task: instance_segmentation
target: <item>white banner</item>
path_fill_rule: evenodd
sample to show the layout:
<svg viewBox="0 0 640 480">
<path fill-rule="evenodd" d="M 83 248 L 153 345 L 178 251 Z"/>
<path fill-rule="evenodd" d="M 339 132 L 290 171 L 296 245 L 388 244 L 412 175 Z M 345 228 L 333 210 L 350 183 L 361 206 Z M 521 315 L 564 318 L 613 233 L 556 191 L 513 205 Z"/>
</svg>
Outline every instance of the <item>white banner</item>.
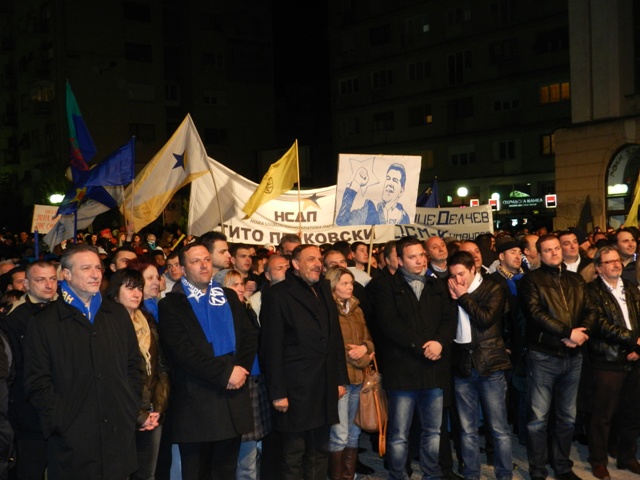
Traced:
<svg viewBox="0 0 640 480">
<path fill-rule="evenodd" d="M 34 210 L 32 222 L 32 232 L 38 231 L 41 234 L 46 234 L 52 229 L 59 217 L 60 216 L 55 216 L 59 206 L 39 205 L 34 205 Z"/>
<path fill-rule="evenodd" d="M 250 218 L 246 219 L 242 208 L 255 189 L 257 185 L 209 157 L 211 173 L 192 181 L 188 232 L 197 236 L 214 229 L 219 230 L 220 224 L 224 222 L 224 232 L 230 241 L 255 244 L 278 243 L 283 234 L 302 232 L 302 242 L 312 244 L 333 243 L 339 240 L 369 242 L 371 237 L 371 225 L 337 226 L 333 224 L 336 186 L 301 191 L 299 207 L 297 191 L 291 191 L 261 206 Z M 381 243 L 407 235 L 412 235 L 424 239 L 434 236 L 473 239 L 479 234 L 493 231 L 492 213 L 489 205 L 479 207 L 457 208 L 412 208 L 416 212 L 414 222 L 408 225 L 376 225 L 374 243 Z"/>
<path fill-rule="evenodd" d="M 340 154 L 337 187 L 335 225 L 344 225 L 410 224 L 414 216 L 421 165 L 421 156 L 414 156 Z"/>
</svg>

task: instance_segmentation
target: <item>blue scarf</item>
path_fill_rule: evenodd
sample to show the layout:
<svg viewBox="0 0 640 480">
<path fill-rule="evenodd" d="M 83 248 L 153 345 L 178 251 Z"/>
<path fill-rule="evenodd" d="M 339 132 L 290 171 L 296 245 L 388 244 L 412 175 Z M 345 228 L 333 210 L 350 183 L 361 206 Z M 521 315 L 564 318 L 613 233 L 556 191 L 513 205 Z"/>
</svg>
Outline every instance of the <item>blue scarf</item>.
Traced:
<svg viewBox="0 0 640 480">
<path fill-rule="evenodd" d="M 158 300 L 155 298 L 150 298 L 146 300 L 144 300 L 143 304 L 146 311 L 152 315 L 156 322 L 157 324 L 158 320 Z"/>
<path fill-rule="evenodd" d="M 92 323 L 94 323 L 95 317 L 101 305 L 102 299 L 100 292 L 99 292 L 92 296 L 89 307 L 87 308 L 82 300 L 80 300 L 76 293 L 72 289 L 69 285 L 66 280 L 60 281 L 60 286 L 63 300 L 68 304 L 77 309 Z"/>
<path fill-rule="evenodd" d="M 221 285 L 212 279 L 209 284 L 206 293 L 189 283 L 183 276 L 181 280 L 184 291 L 196 317 L 199 322 L 208 341 L 213 347 L 214 356 L 220 356 L 235 352 L 236 341 L 233 318 L 231 310 Z"/>
</svg>

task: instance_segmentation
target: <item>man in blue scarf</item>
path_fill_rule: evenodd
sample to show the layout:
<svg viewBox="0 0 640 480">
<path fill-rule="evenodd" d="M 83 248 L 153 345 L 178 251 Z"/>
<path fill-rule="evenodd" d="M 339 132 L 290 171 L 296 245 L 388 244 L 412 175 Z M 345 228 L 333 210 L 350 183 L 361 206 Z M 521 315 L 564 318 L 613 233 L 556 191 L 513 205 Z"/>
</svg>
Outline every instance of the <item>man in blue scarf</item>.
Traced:
<svg viewBox="0 0 640 480">
<path fill-rule="evenodd" d="M 62 275 L 64 279 L 60 284 L 61 296 L 28 320 L 24 354 L 25 363 L 24 384 L 27 399 L 36 409 L 40 417 L 43 435 L 48 440 L 48 478 L 66 480 L 96 478 L 125 479 L 137 469 L 135 446 L 136 419 L 141 402 L 141 359 L 136 335 L 130 318 L 123 306 L 115 302 L 102 299 L 99 290 L 102 278 L 102 264 L 95 247 L 83 244 L 67 248 L 61 259 Z"/>
<path fill-rule="evenodd" d="M 172 433 L 172 441 L 180 446 L 183 480 L 209 478 L 213 480 L 235 478 L 236 465 L 242 434 L 253 431 L 253 414 L 246 381 L 257 351 L 257 331 L 249 319 L 235 292 L 222 288 L 213 278 L 212 254 L 203 243 L 193 242 L 181 250 L 179 258 L 183 276 L 159 304 L 159 335 L 165 351 L 170 360 L 172 371 L 172 389 L 166 423 Z"/>
</svg>

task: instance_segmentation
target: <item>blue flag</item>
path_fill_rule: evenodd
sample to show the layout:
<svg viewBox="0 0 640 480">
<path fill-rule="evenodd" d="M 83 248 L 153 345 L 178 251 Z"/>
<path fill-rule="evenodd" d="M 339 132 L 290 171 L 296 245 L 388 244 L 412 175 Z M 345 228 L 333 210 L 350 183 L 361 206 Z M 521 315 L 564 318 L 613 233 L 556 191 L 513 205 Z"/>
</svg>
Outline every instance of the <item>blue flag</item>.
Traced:
<svg viewBox="0 0 640 480">
<path fill-rule="evenodd" d="M 87 200 L 92 199 L 110 208 L 118 207 L 117 201 L 105 190 L 104 186 L 115 186 L 124 185 L 131 182 L 134 178 L 135 150 L 135 140 L 133 136 L 130 141 L 118 149 L 92 169 L 83 171 L 71 166 L 74 186 L 67 193 L 57 212 L 58 215 L 71 215 Z"/>
<path fill-rule="evenodd" d="M 437 178 L 433 181 L 432 185 L 419 196 L 416 202 L 416 207 L 433 208 L 439 208 L 439 193 L 438 189 Z"/>
</svg>

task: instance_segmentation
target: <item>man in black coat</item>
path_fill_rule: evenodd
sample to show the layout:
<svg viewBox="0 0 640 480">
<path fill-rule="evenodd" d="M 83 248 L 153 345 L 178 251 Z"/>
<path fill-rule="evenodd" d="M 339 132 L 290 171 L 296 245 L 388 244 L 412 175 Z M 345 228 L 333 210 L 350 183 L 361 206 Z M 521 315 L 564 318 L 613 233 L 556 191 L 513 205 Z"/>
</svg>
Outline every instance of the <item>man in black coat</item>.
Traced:
<svg viewBox="0 0 640 480">
<path fill-rule="evenodd" d="M 18 478 L 29 480 L 42 478 L 47 466 L 47 443 L 43 435 L 37 411 L 26 399 L 24 387 L 24 349 L 25 337 L 29 318 L 42 310 L 46 305 L 57 297 L 56 291 L 58 283 L 56 269 L 51 263 L 44 261 L 38 261 L 27 265 L 26 270 L 26 282 L 27 294 L 18 301 L 1 324 L 1 328 L 5 331 L 10 343 L 15 367 L 15 379 L 9 390 L 9 419 L 14 430 L 16 438 L 16 472 Z"/>
<path fill-rule="evenodd" d="M 159 336 L 171 364 L 172 387 L 166 422 L 172 435 L 172 442 L 179 444 L 182 464 L 182 479 L 187 480 L 205 478 L 226 480 L 235 477 L 237 459 L 242 435 L 253 430 L 253 415 L 248 390 L 244 385 L 257 351 L 257 332 L 247 316 L 235 292 L 223 288 L 212 279 L 213 273 L 211 253 L 201 242 L 193 242 L 181 250 L 179 258 L 184 276 L 159 304 Z"/>
<path fill-rule="evenodd" d="M 451 343 L 455 334 L 457 317 L 445 285 L 441 280 L 425 276 L 427 261 L 425 249 L 419 240 L 413 237 L 404 237 L 397 242 L 396 248 L 399 265 L 398 271 L 375 284 L 372 294 L 376 328 L 379 333 L 377 348 L 384 358 L 383 381 L 389 400 L 389 421 L 387 445 L 387 458 L 389 469 L 389 479 L 398 480 L 406 479 L 405 467 L 408 453 L 408 437 L 414 409 L 418 411 L 421 427 L 420 466 L 425 476 L 441 477 L 441 470 L 438 464 L 439 445 L 445 389 L 449 389 L 451 384 L 450 359 Z"/>
<path fill-rule="evenodd" d="M 137 469 L 135 442 L 136 421 L 141 401 L 141 358 L 135 331 L 126 309 L 120 304 L 102 299 L 99 290 L 102 278 L 102 264 L 94 246 L 80 244 L 65 251 L 61 260 L 64 281 L 60 282 L 61 296 L 33 317 L 28 324 L 25 346 L 25 390 L 27 398 L 39 413 L 44 438 L 48 438 L 48 478 L 52 480 L 124 479 Z"/>
<path fill-rule="evenodd" d="M 324 479 L 327 475 L 328 446 L 330 425 L 338 422 L 338 400 L 345 392 L 345 386 L 348 382 L 345 353 L 336 304 L 333 299 L 328 281 L 321 280 L 322 257 L 318 248 L 311 245 L 299 245 L 293 250 L 292 267 L 287 272 L 285 280 L 269 288 L 264 294 L 260 317 L 262 327 L 260 349 L 261 361 L 266 379 L 268 394 L 274 408 L 273 417 L 274 429 L 281 433 L 283 448 L 283 480 Z"/>
</svg>

